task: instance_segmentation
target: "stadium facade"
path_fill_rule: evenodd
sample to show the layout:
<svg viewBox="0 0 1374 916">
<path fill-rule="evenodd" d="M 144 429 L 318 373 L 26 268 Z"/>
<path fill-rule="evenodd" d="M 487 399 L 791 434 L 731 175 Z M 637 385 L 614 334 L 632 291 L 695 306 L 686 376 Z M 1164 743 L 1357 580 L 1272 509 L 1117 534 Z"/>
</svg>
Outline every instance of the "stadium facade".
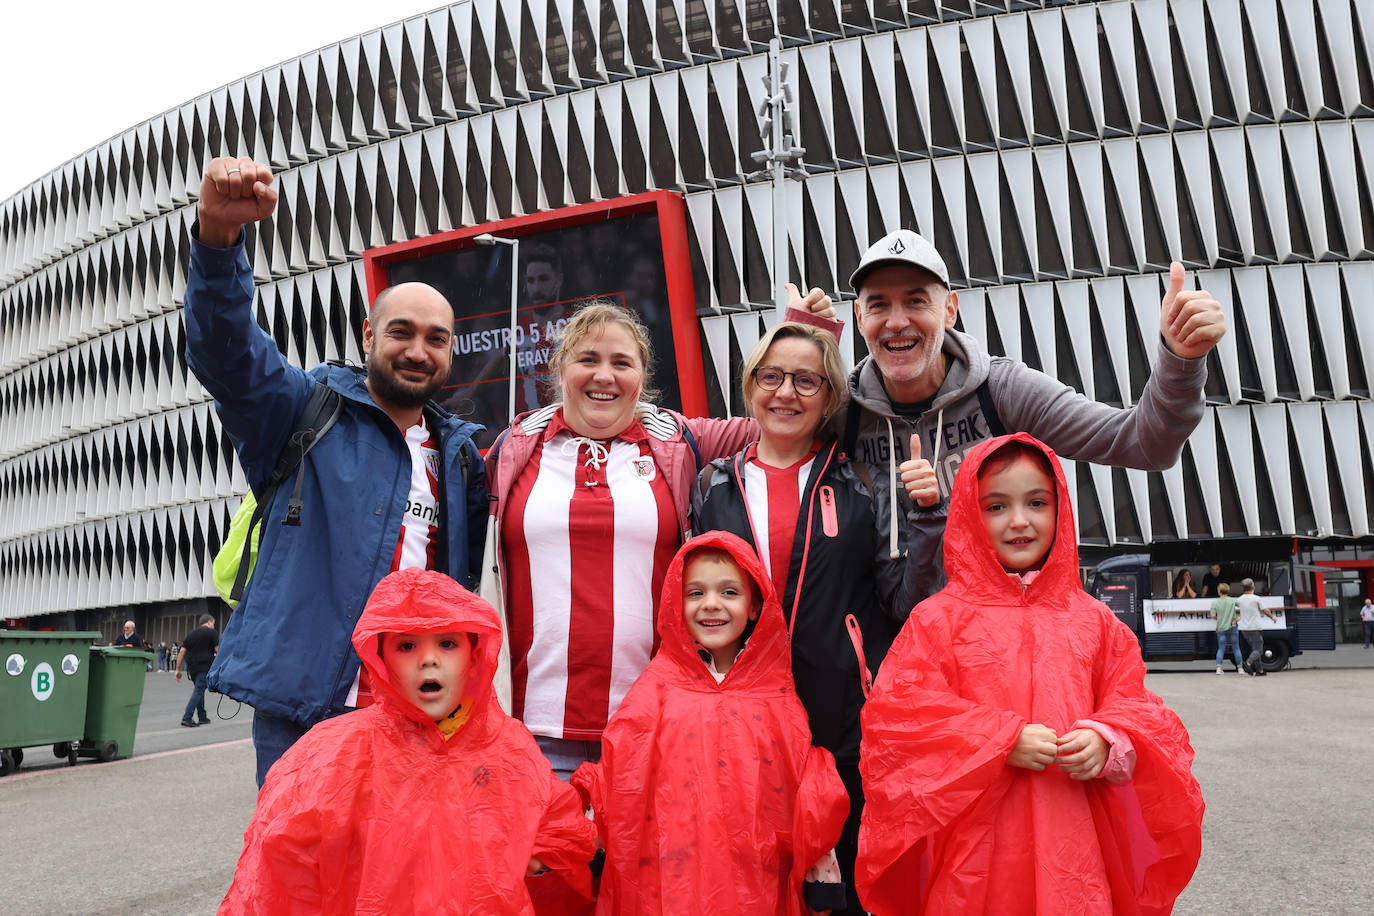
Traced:
<svg viewBox="0 0 1374 916">
<path fill-rule="evenodd" d="M 1069 463 L 1086 555 L 1173 544 L 1181 557 L 1243 559 L 1274 544 L 1298 545 L 1300 601 L 1341 604 L 1374 588 L 1374 399 L 1374 12 L 1353 0 L 1151 0 L 1081 3 L 1023 0 L 509 0 L 474 0 L 396 23 L 255 73 L 140 124 L 66 163 L 0 204 L 0 616 L 18 625 L 115 627 L 130 615 L 151 640 L 178 639 L 202 609 L 218 609 L 208 566 L 246 484 L 206 393 L 187 372 L 180 310 L 199 175 L 213 155 L 248 155 L 273 165 L 281 195 L 276 217 L 248 234 L 262 324 L 296 363 L 361 358 L 359 332 L 369 299 L 363 252 L 441 233 L 665 189 L 682 196 L 709 406 L 716 412 L 740 409 L 734 372 L 773 314 L 774 219 L 786 224 L 787 277 L 850 296 L 843 283 L 869 243 L 898 225 L 920 230 L 944 252 L 960 296 L 962 328 L 1104 402 L 1131 404 L 1150 374 L 1167 262 L 1176 258 L 1223 303 L 1232 330 L 1209 360 L 1208 411 L 1173 470 L 1149 473 Z M 781 187 L 756 174 L 770 41 L 780 39 L 806 173 Z"/>
</svg>

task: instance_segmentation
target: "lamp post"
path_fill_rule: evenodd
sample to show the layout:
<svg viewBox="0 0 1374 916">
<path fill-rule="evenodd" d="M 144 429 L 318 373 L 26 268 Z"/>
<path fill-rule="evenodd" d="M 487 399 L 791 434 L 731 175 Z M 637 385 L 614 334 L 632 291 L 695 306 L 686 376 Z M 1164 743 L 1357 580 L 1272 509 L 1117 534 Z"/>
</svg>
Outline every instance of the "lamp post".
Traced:
<svg viewBox="0 0 1374 916">
<path fill-rule="evenodd" d="M 781 320 L 788 302 L 785 284 L 788 278 L 789 258 L 785 179 L 805 180 L 809 175 L 801 161 L 806 148 L 796 145 L 796 129 L 792 110 L 793 94 L 788 78 L 788 63 L 782 60 L 780 40 L 773 38 L 769 47 L 769 73 L 763 77 L 766 97 L 758 109 L 763 149 L 752 154 L 752 159 L 763 167 L 745 176 L 747 181 L 771 176 L 773 208 L 773 281 L 777 319 Z"/>
<path fill-rule="evenodd" d="M 511 281 L 509 327 L 509 380 L 508 403 L 508 423 L 513 423 L 516 415 L 516 399 L 517 349 L 516 336 L 519 287 L 518 272 L 518 259 L 519 239 L 496 236 L 490 233 L 483 233 L 473 238 L 476 243 L 483 246 L 504 245 L 510 247 L 511 267 Z"/>
</svg>

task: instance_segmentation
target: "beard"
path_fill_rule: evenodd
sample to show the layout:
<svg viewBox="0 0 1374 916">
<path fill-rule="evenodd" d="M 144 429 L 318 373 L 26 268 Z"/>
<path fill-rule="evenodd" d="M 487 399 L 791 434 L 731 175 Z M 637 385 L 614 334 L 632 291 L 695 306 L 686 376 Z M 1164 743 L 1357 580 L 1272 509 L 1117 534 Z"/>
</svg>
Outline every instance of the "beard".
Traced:
<svg viewBox="0 0 1374 916">
<path fill-rule="evenodd" d="M 390 365 L 370 356 L 366 361 L 368 388 L 379 405 L 386 404 L 406 408 L 423 407 L 442 387 L 447 377 L 447 371 L 441 372 L 437 367 L 400 360 Z M 411 382 L 401 377 L 397 372 L 407 369 L 429 372 L 431 376 L 424 382 Z"/>
<path fill-rule="evenodd" d="M 886 340 L 896 337 L 913 336 L 909 334 L 884 334 L 869 349 L 884 378 L 899 382 L 910 382 L 925 376 L 939 359 L 942 347 L 942 335 L 922 334 L 915 346 L 908 351 L 896 353 L 888 351 L 884 345 Z"/>
</svg>

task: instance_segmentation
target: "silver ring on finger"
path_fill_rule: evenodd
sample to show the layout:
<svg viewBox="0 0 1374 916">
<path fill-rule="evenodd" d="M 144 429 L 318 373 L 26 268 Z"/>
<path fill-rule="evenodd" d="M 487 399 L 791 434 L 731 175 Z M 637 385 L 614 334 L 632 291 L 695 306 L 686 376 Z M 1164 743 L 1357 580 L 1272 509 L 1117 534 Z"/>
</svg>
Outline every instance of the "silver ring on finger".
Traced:
<svg viewBox="0 0 1374 916">
<path fill-rule="evenodd" d="M 228 175 L 230 175 L 241 172 L 241 169 L 237 168 L 232 168 L 226 171 Z"/>
</svg>

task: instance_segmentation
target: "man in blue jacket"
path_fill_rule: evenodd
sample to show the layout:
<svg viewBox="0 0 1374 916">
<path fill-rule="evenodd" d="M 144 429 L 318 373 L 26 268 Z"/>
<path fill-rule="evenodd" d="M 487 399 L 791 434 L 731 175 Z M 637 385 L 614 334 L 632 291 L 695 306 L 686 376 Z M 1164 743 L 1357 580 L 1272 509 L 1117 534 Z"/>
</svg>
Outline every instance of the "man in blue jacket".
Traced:
<svg viewBox="0 0 1374 916">
<path fill-rule="evenodd" d="M 421 283 L 400 284 L 380 294 L 361 332 L 366 368 L 325 365 L 308 372 L 289 364 L 253 317 L 253 274 L 243 250 L 243 225 L 271 216 L 277 197 L 270 169 L 249 159 L 219 158 L 208 165 L 202 185 L 185 297 L 188 366 L 215 401 L 220 421 L 233 444 L 251 486 L 258 490 L 267 481 L 318 380 L 343 396 L 344 412 L 265 506 L 257 563 L 237 608 L 229 620 L 207 686 L 255 707 L 253 730 L 259 786 L 272 763 L 315 722 L 370 702 L 369 686 L 349 639 L 374 584 L 394 569 L 416 566 L 438 570 L 467 586 L 479 568 L 487 509 L 483 465 L 470 439 L 481 427 L 454 418 L 429 400 L 449 376 L 454 317 L 451 306 L 436 289 Z M 303 475 L 299 526 L 282 524 L 297 475 Z"/>
</svg>

